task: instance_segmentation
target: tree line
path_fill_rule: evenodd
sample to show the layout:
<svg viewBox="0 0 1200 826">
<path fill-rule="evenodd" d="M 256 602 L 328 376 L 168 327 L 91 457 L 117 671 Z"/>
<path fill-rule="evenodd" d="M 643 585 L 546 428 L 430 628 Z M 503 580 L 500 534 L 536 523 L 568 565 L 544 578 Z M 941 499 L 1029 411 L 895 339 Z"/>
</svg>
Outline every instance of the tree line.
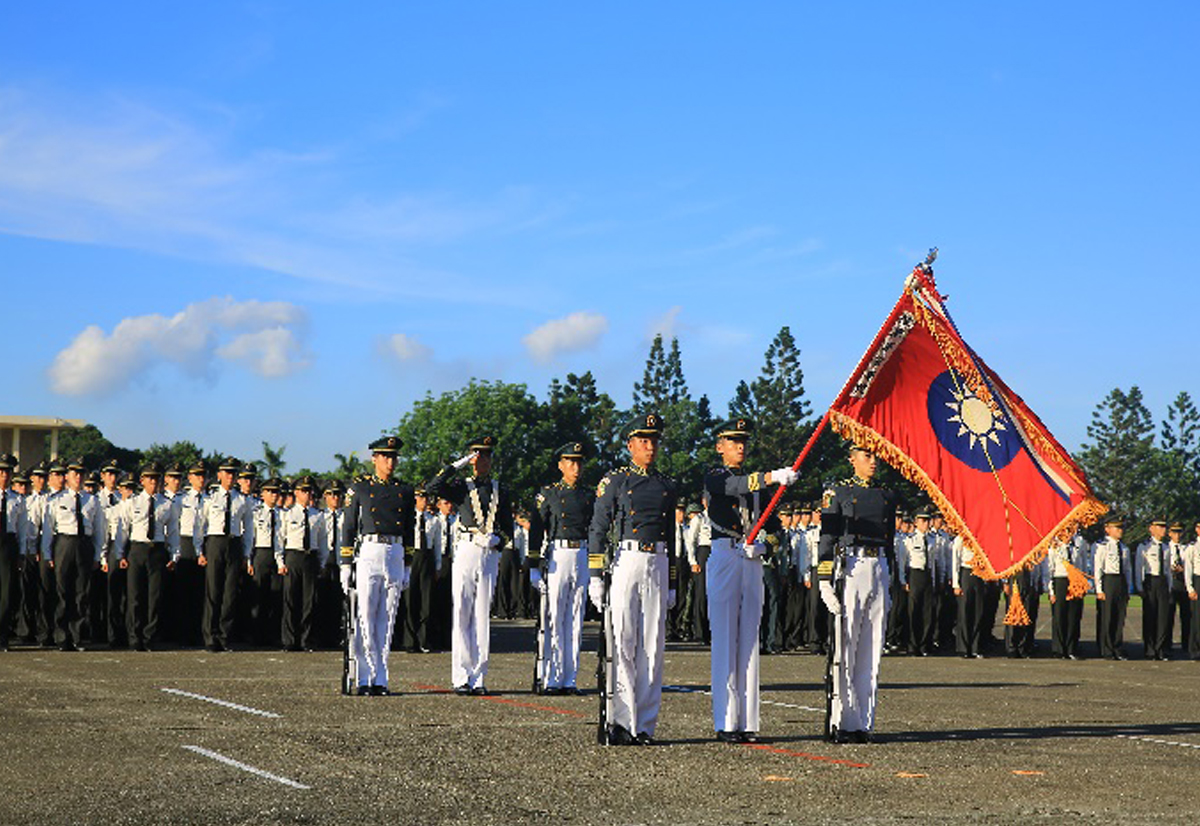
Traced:
<svg viewBox="0 0 1200 826">
<path fill-rule="evenodd" d="M 712 432 L 725 417 L 750 417 L 758 427 L 747 458 L 749 467 L 766 469 L 791 464 L 819 421 L 806 397 L 800 351 L 788 326 L 783 327 L 768 346 L 757 378 L 737 383 L 724 411 L 715 412 L 707 395 L 694 396 L 687 384 L 679 339 L 656 336 L 650 346 L 642 378 L 633 384 L 630 408 L 621 408 L 598 384 L 590 371 L 553 379 L 540 400 L 525 384 L 480 380 L 438 395 L 427 393 L 386 432 L 403 440 L 396 472 L 408 482 L 428 481 L 446 462 L 462 453 L 467 440 L 489 433 L 497 439 L 495 472 L 527 507 L 538 489 L 558 478 L 553 452 L 564 443 L 582 440 L 590 450 L 581 475 L 585 484 L 597 484 L 604 471 L 625 461 L 621 428 L 632 416 L 657 411 L 665 421 L 660 468 L 680 481 L 682 489 L 698 499 L 703 472 L 718 461 Z M 1138 386 L 1126 391 L 1116 388 L 1097 405 L 1087 432 L 1089 440 L 1074 454 L 1099 497 L 1127 519 L 1129 541 L 1139 541 L 1150 518 L 1180 519 L 1191 525 L 1200 514 L 1200 415 L 1187 392 L 1180 392 L 1157 427 Z M 112 458 L 129 470 L 147 461 L 218 463 L 227 455 L 208 451 L 189 441 L 153 445 L 142 451 L 116 447 L 92 426 L 59 433 L 60 454 L 83 457 L 91 467 Z M 850 474 L 843 441 L 828 429 L 820 437 L 786 500 L 804 502 L 816 501 L 827 484 Z M 336 453 L 326 470 L 299 468 L 293 475 L 311 474 L 326 482 L 370 472 L 365 452 Z M 893 470 L 883 466 L 880 480 L 899 493 L 902 506 L 910 511 L 927 505 L 923 493 Z M 253 459 L 263 475 L 287 475 L 286 446 L 262 442 L 262 457 Z"/>
</svg>

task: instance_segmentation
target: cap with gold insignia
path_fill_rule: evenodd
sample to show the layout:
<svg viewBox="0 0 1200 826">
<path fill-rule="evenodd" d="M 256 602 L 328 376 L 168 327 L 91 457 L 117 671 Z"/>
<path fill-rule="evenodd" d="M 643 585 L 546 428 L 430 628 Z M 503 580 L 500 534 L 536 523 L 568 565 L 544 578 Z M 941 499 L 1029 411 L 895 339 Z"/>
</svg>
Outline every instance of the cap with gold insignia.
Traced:
<svg viewBox="0 0 1200 826">
<path fill-rule="evenodd" d="M 340 480 L 333 480 L 325 489 L 325 494 L 343 495 L 346 490 L 344 483 Z"/>
<path fill-rule="evenodd" d="M 125 475 L 118 481 L 118 488 L 127 489 L 132 491 L 137 489 L 138 485 L 131 475 Z"/>
<path fill-rule="evenodd" d="M 185 469 L 183 463 L 176 462 L 169 465 L 165 470 L 164 476 L 183 477 L 185 474 Z"/>
<path fill-rule="evenodd" d="M 306 475 L 298 478 L 295 483 L 294 488 L 296 490 L 315 490 L 317 487 L 316 481 L 314 477 L 310 475 Z"/>
<path fill-rule="evenodd" d="M 1168 524 L 1166 520 L 1162 518 L 1154 518 L 1149 524 L 1152 526 L 1157 526 L 1161 527 L 1166 528 Z"/>
<path fill-rule="evenodd" d="M 658 413 L 648 413 L 648 414 L 636 416 L 627 423 L 624 432 L 627 439 L 638 437 L 660 437 L 663 429 L 663 422 Z"/>
<path fill-rule="evenodd" d="M 415 487 L 414 492 L 414 496 L 421 497 L 427 497 L 427 492 L 425 488 L 424 484 L 420 484 Z"/>
<path fill-rule="evenodd" d="M 276 477 L 271 477 L 263 483 L 260 489 L 262 491 L 270 491 L 279 492 L 281 491 L 282 483 L 280 479 Z"/>
<path fill-rule="evenodd" d="M 98 487 L 101 483 L 99 471 L 92 471 L 87 474 L 82 483 L 83 485 L 91 487 Z"/>
<path fill-rule="evenodd" d="M 236 458 L 231 456 L 226 458 L 219 464 L 218 469 L 220 471 L 224 471 L 236 474 L 242 468 L 242 463 Z"/>
<path fill-rule="evenodd" d="M 47 471 L 52 474 L 65 474 L 67 470 L 67 462 L 64 458 L 58 457 L 49 461 Z"/>
<path fill-rule="evenodd" d="M 48 463 L 44 460 L 30 469 L 29 474 L 31 476 L 40 476 L 45 477 L 48 473 Z"/>
<path fill-rule="evenodd" d="M 1106 527 L 1112 526 L 1115 527 L 1124 527 L 1124 521 L 1120 516 L 1112 515 L 1105 522 Z"/>
<path fill-rule="evenodd" d="M 104 462 L 100 470 L 101 473 L 111 473 L 119 475 L 122 471 L 115 459 L 110 459 Z"/>
<path fill-rule="evenodd" d="M 207 468 L 204 462 L 200 460 L 197 460 L 190 465 L 188 469 L 188 475 L 200 475 L 202 476 L 207 475 Z"/>
<path fill-rule="evenodd" d="M 569 459 L 582 460 L 585 455 L 585 448 L 582 442 L 572 442 L 559 447 L 556 452 L 556 456 L 561 459 Z"/>
<path fill-rule="evenodd" d="M 12 477 L 12 484 L 29 484 L 30 482 L 27 474 L 17 469 Z"/>
<path fill-rule="evenodd" d="M 704 509 L 701 504 L 694 502 L 689 504 L 685 512 L 689 515 L 697 513 L 702 513 Z"/>
<path fill-rule="evenodd" d="M 396 456 L 399 450 L 402 446 L 402 440 L 393 435 L 381 437 L 370 444 L 369 447 L 373 454 L 377 454 L 389 456 Z"/>
<path fill-rule="evenodd" d="M 242 468 L 238 474 L 238 477 L 244 479 L 253 479 L 257 477 L 257 466 L 253 463 L 246 463 Z"/>
<path fill-rule="evenodd" d="M 82 473 L 86 472 L 86 466 L 83 457 L 77 457 L 68 461 L 65 468 L 69 471 L 76 471 Z"/>
<path fill-rule="evenodd" d="M 932 518 L 929 509 L 923 509 L 917 511 L 914 516 L 914 519 L 922 519 L 929 520 Z"/>
<path fill-rule="evenodd" d="M 142 467 L 140 474 L 142 477 L 149 476 L 160 477 L 163 473 L 162 465 L 158 462 L 150 462 Z"/>
<path fill-rule="evenodd" d="M 1169 527 L 1169 531 L 1174 532 L 1182 532 L 1184 528 L 1183 524 L 1178 520 L 1171 523 Z"/>
<path fill-rule="evenodd" d="M 467 451 L 472 452 L 490 452 L 494 450 L 496 444 L 496 440 L 492 435 L 487 435 L 476 439 L 472 439 L 467 447 Z"/>
<path fill-rule="evenodd" d="M 737 417 L 729 420 L 720 425 L 717 430 L 716 438 L 720 439 L 722 438 L 740 440 L 748 439 L 752 436 L 754 429 L 754 424 L 750 419 L 743 417 Z"/>
<path fill-rule="evenodd" d="M 0 455 L 0 470 L 15 471 L 18 465 L 16 458 L 11 454 L 5 453 Z"/>
</svg>

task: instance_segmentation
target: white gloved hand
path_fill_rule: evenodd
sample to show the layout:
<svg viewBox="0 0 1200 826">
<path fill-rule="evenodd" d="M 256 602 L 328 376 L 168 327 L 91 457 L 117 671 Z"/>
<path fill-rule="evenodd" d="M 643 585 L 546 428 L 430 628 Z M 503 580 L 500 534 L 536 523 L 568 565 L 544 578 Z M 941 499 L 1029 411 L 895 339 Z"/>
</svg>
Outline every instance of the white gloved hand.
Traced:
<svg viewBox="0 0 1200 826">
<path fill-rule="evenodd" d="M 766 548 L 765 543 L 757 542 L 744 544 L 744 553 L 747 559 L 760 559 L 764 555 Z"/>
<path fill-rule="evenodd" d="M 667 604 L 667 609 L 670 610 L 674 608 L 676 604 L 677 594 L 676 589 L 671 589 L 668 591 Z"/>
<path fill-rule="evenodd" d="M 545 593 L 546 589 L 546 584 L 543 579 L 542 572 L 537 567 L 530 569 L 530 578 L 532 586 L 541 594 Z"/>
<path fill-rule="evenodd" d="M 832 581 L 827 580 L 821 580 L 819 584 L 819 592 L 823 603 L 831 614 L 839 614 L 841 606 L 835 594 Z"/>
<path fill-rule="evenodd" d="M 589 582 L 588 589 L 588 594 L 592 603 L 598 611 L 603 611 L 603 598 L 604 586 L 601 577 L 592 577 Z"/>
<path fill-rule="evenodd" d="M 770 471 L 771 483 L 786 486 L 792 485 L 798 476 L 797 472 L 788 467 Z"/>
<path fill-rule="evenodd" d="M 478 532 L 474 532 L 470 534 L 472 543 L 482 549 L 487 549 L 489 546 L 491 535 Z"/>
<path fill-rule="evenodd" d="M 500 536 L 495 534 L 488 535 L 487 549 L 494 549 L 500 546 L 502 540 Z"/>
<path fill-rule="evenodd" d="M 452 466 L 455 470 L 459 470 L 469 464 L 473 458 L 478 454 L 473 451 L 452 462 Z"/>
<path fill-rule="evenodd" d="M 341 565 L 339 568 L 339 572 L 342 589 L 344 593 L 349 594 L 351 587 L 351 582 L 352 570 L 350 565 Z"/>
</svg>

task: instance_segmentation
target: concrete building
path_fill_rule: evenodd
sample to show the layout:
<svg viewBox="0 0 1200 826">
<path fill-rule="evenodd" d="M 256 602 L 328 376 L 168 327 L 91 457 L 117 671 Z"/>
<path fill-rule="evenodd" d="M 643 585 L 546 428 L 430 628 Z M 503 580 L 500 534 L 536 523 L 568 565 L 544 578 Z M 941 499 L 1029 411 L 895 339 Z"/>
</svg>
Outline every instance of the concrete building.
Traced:
<svg viewBox="0 0 1200 826">
<path fill-rule="evenodd" d="M 86 426 L 86 421 L 45 417 L 13 416 L 0 416 L 0 453 L 11 452 L 17 459 L 22 468 L 29 468 L 47 458 L 58 458 L 58 433 L 65 428 L 80 428 Z"/>
</svg>

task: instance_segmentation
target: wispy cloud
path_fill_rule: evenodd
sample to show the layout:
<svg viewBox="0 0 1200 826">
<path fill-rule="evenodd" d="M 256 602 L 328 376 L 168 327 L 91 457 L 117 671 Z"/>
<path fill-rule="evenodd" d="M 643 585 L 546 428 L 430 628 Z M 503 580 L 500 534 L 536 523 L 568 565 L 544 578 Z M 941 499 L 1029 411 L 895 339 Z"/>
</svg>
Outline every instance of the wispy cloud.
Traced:
<svg viewBox="0 0 1200 826">
<path fill-rule="evenodd" d="M 587 349 L 597 343 L 608 328 L 608 321 L 605 316 L 593 312 L 579 311 L 562 318 L 547 322 L 526 335 L 522 340 L 531 357 L 541 363 L 549 363 L 560 354 Z"/>
<path fill-rule="evenodd" d="M 378 350 L 388 359 L 401 363 L 428 362 L 432 356 L 432 350 L 414 337 L 403 333 L 396 333 L 381 339 L 378 343 Z"/>
<path fill-rule="evenodd" d="M 648 326 L 647 339 L 652 340 L 655 336 L 662 335 L 664 339 L 669 339 L 678 335 L 680 327 L 679 316 L 683 310 L 682 306 L 677 305 L 670 308 L 666 312 L 652 320 Z"/>
<path fill-rule="evenodd" d="M 286 376 L 309 365 L 300 338 L 306 315 L 301 308 L 286 302 L 236 302 L 229 298 L 216 298 L 190 305 L 173 316 L 153 314 L 125 318 L 108 333 L 95 324 L 82 330 L 67 348 L 58 353 L 48 371 L 52 390 L 58 394 L 77 396 L 111 394 L 125 388 L 159 364 L 169 364 L 196 378 L 210 377 L 221 362 L 238 362 L 265 379 Z"/>
</svg>

